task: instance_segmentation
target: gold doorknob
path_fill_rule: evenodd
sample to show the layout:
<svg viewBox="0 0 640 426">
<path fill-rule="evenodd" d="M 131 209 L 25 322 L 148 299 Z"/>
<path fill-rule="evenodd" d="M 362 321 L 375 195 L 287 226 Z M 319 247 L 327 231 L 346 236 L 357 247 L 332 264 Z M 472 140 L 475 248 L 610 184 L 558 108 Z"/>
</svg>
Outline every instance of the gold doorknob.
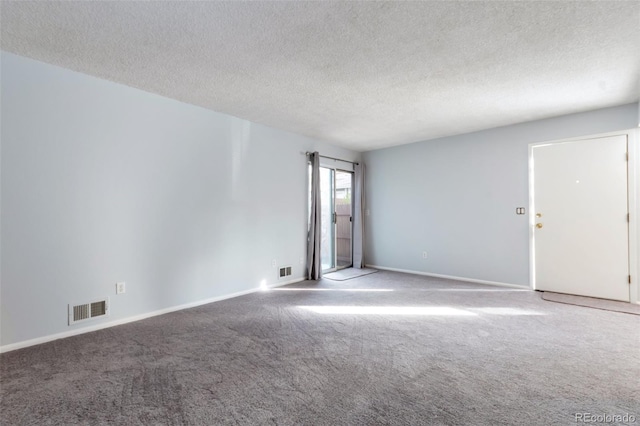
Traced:
<svg viewBox="0 0 640 426">
<path fill-rule="evenodd" d="M 539 228 L 543 228 L 543 224 L 541 223 L 537 223 L 536 226 L 536 228 L 541 229 Z"/>
</svg>

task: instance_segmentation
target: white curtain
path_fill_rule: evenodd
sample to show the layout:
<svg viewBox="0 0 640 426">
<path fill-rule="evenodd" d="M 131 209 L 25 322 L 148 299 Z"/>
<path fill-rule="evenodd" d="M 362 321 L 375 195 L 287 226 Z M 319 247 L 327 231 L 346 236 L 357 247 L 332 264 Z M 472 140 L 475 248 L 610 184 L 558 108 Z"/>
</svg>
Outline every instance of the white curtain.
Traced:
<svg viewBox="0 0 640 426">
<path fill-rule="evenodd" d="M 312 166 L 311 181 L 311 197 L 310 216 L 308 234 L 307 259 L 307 279 L 312 280 L 316 280 L 320 279 L 322 274 L 321 267 L 320 253 L 321 231 L 321 205 L 320 182 L 320 156 L 318 152 L 310 153 L 310 161 Z"/>
<path fill-rule="evenodd" d="M 366 267 L 364 254 L 365 234 L 365 192 L 364 188 L 365 171 L 365 167 L 363 163 L 355 164 L 354 173 L 354 178 L 355 182 L 354 189 L 354 206 L 353 239 L 353 268 L 362 268 Z"/>
</svg>

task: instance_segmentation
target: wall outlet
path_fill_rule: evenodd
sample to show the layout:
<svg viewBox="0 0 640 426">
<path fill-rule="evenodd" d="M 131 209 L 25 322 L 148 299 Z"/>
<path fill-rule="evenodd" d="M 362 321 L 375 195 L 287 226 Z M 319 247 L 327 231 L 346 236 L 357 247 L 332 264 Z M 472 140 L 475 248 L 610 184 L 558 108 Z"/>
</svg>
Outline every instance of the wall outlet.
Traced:
<svg viewBox="0 0 640 426">
<path fill-rule="evenodd" d="M 116 294 L 122 294 L 126 292 L 126 283 L 124 282 L 119 282 L 117 283 L 116 284 Z"/>
<path fill-rule="evenodd" d="M 428 252 L 424 251 L 422 253 L 422 258 L 425 259 L 427 258 L 427 253 Z"/>
<path fill-rule="evenodd" d="M 274 269 L 277 265 L 277 263 L 276 259 L 273 259 L 271 263 L 271 265 Z"/>
<path fill-rule="evenodd" d="M 304 263 L 304 257 L 300 257 L 299 263 L 301 264 L 299 265 L 303 265 Z"/>
</svg>

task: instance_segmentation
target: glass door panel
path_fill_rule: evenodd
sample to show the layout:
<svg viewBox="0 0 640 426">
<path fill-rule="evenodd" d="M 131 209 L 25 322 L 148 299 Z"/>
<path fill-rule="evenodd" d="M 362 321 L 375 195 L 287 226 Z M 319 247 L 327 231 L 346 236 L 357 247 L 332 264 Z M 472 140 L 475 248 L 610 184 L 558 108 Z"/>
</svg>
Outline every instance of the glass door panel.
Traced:
<svg viewBox="0 0 640 426">
<path fill-rule="evenodd" d="M 321 238 L 320 251 L 321 267 L 323 272 L 336 269 L 335 258 L 335 231 L 334 220 L 335 204 L 334 200 L 335 192 L 335 178 L 333 169 L 321 167 L 320 172 L 321 211 Z"/>
<path fill-rule="evenodd" d="M 338 170 L 336 170 L 335 179 L 335 202 L 336 222 L 335 226 L 336 230 L 336 267 L 339 269 L 352 266 L 352 173 Z"/>
</svg>

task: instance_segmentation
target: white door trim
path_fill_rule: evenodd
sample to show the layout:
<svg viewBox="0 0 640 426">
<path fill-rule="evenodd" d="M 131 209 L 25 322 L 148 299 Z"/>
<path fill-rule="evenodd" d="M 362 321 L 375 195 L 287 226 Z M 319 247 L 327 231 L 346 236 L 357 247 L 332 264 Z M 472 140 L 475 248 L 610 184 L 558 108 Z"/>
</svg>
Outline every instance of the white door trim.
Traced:
<svg viewBox="0 0 640 426">
<path fill-rule="evenodd" d="M 630 217 L 628 230 L 629 248 L 629 268 L 631 277 L 630 294 L 630 302 L 640 304 L 640 261 L 639 257 L 640 237 L 640 219 L 638 215 L 638 202 L 640 198 L 640 185 L 638 181 L 640 177 L 639 171 L 640 167 L 640 129 L 636 128 L 627 130 L 556 140 L 529 144 L 528 155 L 529 203 L 529 255 L 530 287 L 536 290 L 535 271 L 534 230 L 535 222 L 534 203 L 533 158 L 533 151 L 534 147 L 552 144 L 580 141 L 605 137 L 626 135 L 628 143 L 628 193 L 629 213 Z"/>
</svg>

